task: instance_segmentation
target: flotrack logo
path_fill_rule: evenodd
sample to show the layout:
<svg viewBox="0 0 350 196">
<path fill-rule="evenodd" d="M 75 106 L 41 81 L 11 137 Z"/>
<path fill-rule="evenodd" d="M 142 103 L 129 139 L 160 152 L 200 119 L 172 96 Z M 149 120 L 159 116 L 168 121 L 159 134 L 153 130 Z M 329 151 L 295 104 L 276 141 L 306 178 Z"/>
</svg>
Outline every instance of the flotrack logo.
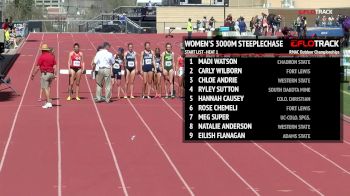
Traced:
<svg viewBox="0 0 350 196">
<path fill-rule="evenodd" d="M 323 47 L 339 47 L 339 40 L 291 40 L 290 45 L 291 48 L 299 48 L 301 47 L 306 48 Z"/>
<path fill-rule="evenodd" d="M 298 14 L 301 15 L 320 15 L 324 14 L 327 15 L 331 15 L 333 14 L 333 10 L 329 9 L 317 9 L 315 10 L 298 10 Z"/>
</svg>

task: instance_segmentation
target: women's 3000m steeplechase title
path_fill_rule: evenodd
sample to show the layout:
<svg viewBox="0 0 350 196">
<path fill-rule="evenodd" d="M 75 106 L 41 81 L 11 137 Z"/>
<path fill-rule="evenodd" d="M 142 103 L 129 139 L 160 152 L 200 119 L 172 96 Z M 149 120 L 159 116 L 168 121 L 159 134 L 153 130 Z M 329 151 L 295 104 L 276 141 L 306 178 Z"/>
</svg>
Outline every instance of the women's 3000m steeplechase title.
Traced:
<svg viewBox="0 0 350 196">
<path fill-rule="evenodd" d="M 339 71 L 340 61 L 338 40 L 311 40 L 316 43 L 324 43 L 311 46 L 296 43 L 309 43 L 310 40 L 293 40 L 271 39 L 193 39 L 184 41 L 186 57 L 185 62 L 186 85 L 184 139 L 186 141 L 199 141 L 222 140 L 230 141 L 241 140 L 340 140 L 341 136 L 340 115 L 340 76 Z M 300 54 L 295 51 L 319 51 L 315 53 Z M 321 85 L 327 80 L 327 86 Z M 326 99 L 328 104 L 323 104 Z M 334 51 L 331 55 L 328 51 Z"/>
</svg>

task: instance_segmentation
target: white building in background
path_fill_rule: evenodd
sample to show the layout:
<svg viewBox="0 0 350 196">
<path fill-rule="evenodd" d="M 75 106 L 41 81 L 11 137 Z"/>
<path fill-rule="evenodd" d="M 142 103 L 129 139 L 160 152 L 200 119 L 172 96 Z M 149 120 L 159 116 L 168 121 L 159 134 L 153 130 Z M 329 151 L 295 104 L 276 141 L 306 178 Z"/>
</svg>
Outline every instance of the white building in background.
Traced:
<svg viewBox="0 0 350 196">
<path fill-rule="evenodd" d="M 63 0 L 34 0 L 35 6 L 38 7 L 59 7 L 63 4 L 62 3 L 61 1 Z"/>
</svg>

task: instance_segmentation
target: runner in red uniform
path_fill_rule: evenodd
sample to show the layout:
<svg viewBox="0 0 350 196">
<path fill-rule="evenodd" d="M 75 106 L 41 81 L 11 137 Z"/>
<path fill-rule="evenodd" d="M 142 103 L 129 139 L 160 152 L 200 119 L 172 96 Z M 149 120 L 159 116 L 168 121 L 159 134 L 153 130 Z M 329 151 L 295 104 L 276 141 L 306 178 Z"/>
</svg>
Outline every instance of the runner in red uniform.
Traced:
<svg viewBox="0 0 350 196">
<path fill-rule="evenodd" d="M 78 43 L 75 43 L 74 45 L 74 49 L 73 51 L 69 53 L 68 65 L 69 73 L 69 86 L 68 91 L 69 95 L 67 98 L 68 101 L 70 101 L 72 96 L 72 92 L 74 83 L 75 81 L 76 89 L 75 88 L 76 95 L 76 100 L 80 101 L 79 92 L 79 87 L 80 83 L 81 75 L 85 69 L 85 67 L 83 59 L 83 54 L 84 53 L 80 52 L 80 47 Z"/>
</svg>

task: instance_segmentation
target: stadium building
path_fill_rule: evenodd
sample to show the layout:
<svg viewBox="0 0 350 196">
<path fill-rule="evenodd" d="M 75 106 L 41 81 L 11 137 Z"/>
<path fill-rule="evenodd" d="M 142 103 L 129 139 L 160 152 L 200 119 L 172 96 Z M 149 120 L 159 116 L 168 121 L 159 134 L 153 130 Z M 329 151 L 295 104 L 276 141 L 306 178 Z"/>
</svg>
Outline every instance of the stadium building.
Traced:
<svg viewBox="0 0 350 196">
<path fill-rule="evenodd" d="M 313 24 L 317 16 L 332 16 L 336 17 L 339 14 L 348 15 L 350 12 L 350 1 L 342 0 L 336 0 L 332 1 L 326 0 L 317 0 L 319 1 L 311 0 L 307 1 L 303 0 L 243 0 L 228 0 L 224 1 L 210 0 L 181 0 L 179 1 L 163 1 L 163 6 L 157 8 L 157 32 L 164 33 L 167 27 L 177 26 L 185 27 L 187 19 L 191 17 L 193 24 L 198 20 L 202 20 L 205 15 L 207 18 L 214 17 L 218 25 L 222 25 L 225 17 L 229 14 L 232 14 L 233 19 L 237 19 L 239 17 L 244 17 L 247 24 L 248 25 L 251 18 L 262 13 L 268 14 L 270 13 L 283 16 L 282 26 L 291 26 L 298 15 L 302 15 L 307 17 L 309 22 Z"/>
</svg>

